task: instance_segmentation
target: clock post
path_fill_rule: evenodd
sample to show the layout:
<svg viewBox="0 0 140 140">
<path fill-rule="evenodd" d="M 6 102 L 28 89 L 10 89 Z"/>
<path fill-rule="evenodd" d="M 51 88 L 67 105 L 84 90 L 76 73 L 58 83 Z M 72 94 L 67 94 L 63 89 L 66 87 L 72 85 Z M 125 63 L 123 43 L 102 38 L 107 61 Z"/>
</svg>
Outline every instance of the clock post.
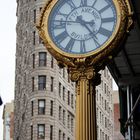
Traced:
<svg viewBox="0 0 140 140">
<path fill-rule="evenodd" d="M 75 81 L 76 83 L 76 127 L 75 131 L 76 135 L 76 140 L 97 140 L 97 136 L 96 116 L 96 99 L 95 86 L 97 86 L 100 82 L 100 74 L 96 73 L 93 68 L 94 67 L 80 67 L 82 68 L 74 69 L 70 69 L 70 74 L 72 81 Z"/>
<path fill-rule="evenodd" d="M 132 19 L 132 13 L 130 5 L 128 0 L 49 0 L 42 11 L 42 12 L 37 28 L 39 32 L 40 37 L 42 38 L 47 49 L 56 59 L 60 67 L 67 67 L 69 75 L 72 81 L 76 82 L 76 127 L 75 132 L 76 136 L 76 140 L 97 140 L 96 112 L 96 94 L 95 90 L 96 86 L 100 84 L 100 75 L 98 72 L 102 69 L 104 69 L 105 65 L 118 53 L 121 48 L 121 44 L 126 38 L 126 36 L 133 22 Z"/>
</svg>

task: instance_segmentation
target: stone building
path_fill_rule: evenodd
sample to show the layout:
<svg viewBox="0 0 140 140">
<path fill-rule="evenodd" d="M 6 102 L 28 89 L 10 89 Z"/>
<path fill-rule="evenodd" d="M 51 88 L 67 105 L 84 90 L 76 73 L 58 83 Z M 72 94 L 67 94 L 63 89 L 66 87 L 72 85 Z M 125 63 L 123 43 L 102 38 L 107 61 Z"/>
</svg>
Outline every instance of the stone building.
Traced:
<svg viewBox="0 0 140 140">
<path fill-rule="evenodd" d="M 17 34 L 16 53 L 16 66 L 15 89 L 15 109 L 14 111 L 15 115 L 14 120 L 15 124 L 14 129 L 14 140 L 35 140 L 46 139 L 44 140 L 66 139 L 70 140 L 74 139 L 75 103 L 75 86 L 68 77 L 66 69 L 61 69 L 57 66 L 57 62 L 55 60 L 46 50 L 41 39 L 39 37 L 35 25 L 40 14 L 42 7 L 45 3 L 45 0 L 17 0 L 17 21 L 16 30 Z"/>
<path fill-rule="evenodd" d="M 101 83 L 100 85 L 96 87 L 96 106 L 97 122 L 97 136 L 98 140 L 112 140 L 113 136 L 113 124 L 114 126 L 113 119 L 113 103 L 112 98 L 113 100 L 112 80 L 111 74 L 110 74 L 108 69 L 106 67 L 104 71 L 103 69 L 100 73 L 101 73 Z"/>
<path fill-rule="evenodd" d="M 57 64 L 56 60 L 49 54 L 43 44 L 43 42 L 39 36 L 35 25 L 40 16 L 41 10 L 44 4 L 45 4 L 45 0 L 17 0 L 17 24 L 16 29 L 17 33 L 16 54 L 16 65 L 15 88 L 15 107 L 14 114 L 15 112 L 14 123 L 14 140 L 38 140 L 42 139 L 47 140 L 75 140 L 75 97 L 75 84 L 71 82 L 68 76 L 66 68 L 60 69 Z M 111 114 L 113 109 L 111 99 L 112 101 L 112 83 L 111 76 L 106 68 L 105 71 L 101 71 L 102 75 L 102 83 L 97 89 L 97 107 L 98 139 L 101 140 L 111 140 L 112 136 L 112 128 L 113 123 Z"/>
<path fill-rule="evenodd" d="M 3 114 L 3 140 L 13 140 L 13 136 L 14 124 L 14 102 L 12 101 L 11 103 L 7 103 L 4 105 Z"/>
</svg>

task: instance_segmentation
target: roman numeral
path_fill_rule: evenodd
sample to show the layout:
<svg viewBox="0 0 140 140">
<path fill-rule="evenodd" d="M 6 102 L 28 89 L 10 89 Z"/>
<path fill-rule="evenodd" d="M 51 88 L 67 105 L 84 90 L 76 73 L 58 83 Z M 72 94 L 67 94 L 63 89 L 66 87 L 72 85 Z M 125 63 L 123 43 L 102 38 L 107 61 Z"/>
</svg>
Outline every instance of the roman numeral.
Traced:
<svg viewBox="0 0 140 140">
<path fill-rule="evenodd" d="M 106 6 L 99 11 L 100 15 L 102 13 L 109 8 L 110 8 L 110 5 L 108 5 Z"/>
<path fill-rule="evenodd" d="M 81 2 L 80 6 L 87 6 L 87 0 L 81 0 Z"/>
<path fill-rule="evenodd" d="M 60 34 L 56 36 L 56 41 L 58 41 L 58 43 L 61 43 L 68 35 L 66 31 L 65 31 Z"/>
<path fill-rule="evenodd" d="M 72 0 L 68 0 L 67 3 L 70 5 L 71 9 L 77 8 L 76 7 Z"/>
<path fill-rule="evenodd" d="M 102 18 L 102 23 L 110 22 L 114 22 L 115 18 L 113 17 L 109 17 L 111 18 Z"/>
<path fill-rule="evenodd" d="M 98 33 L 99 33 L 107 37 L 110 37 L 112 33 L 112 32 L 106 29 L 101 27 Z"/>
<path fill-rule="evenodd" d="M 66 24 L 66 22 L 64 21 L 54 21 L 54 28 L 57 29 L 65 28 Z"/>
<path fill-rule="evenodd" d="M 85 45 L 85 41 L 80 41 L 80 51 L 81 53 L 85 53 L 86 51 Z"/>
<path fill-rule="evenodd" d="M 98 0 L 95 0 L 92 5 L 93 8 L 94 6 L 97 1 Z"/>
<path fill-rule="evenodd" d="M 100 45 L 97 40 L 96 36 L 94 36 L 93 39 L 96 46 L 98 48 Z"/>
<path fill-rule="evenodd" d="M 69 52 L 72 50 L 75 40 L 71 38 L 67 45 L 65 49 Z"/>
</svg>

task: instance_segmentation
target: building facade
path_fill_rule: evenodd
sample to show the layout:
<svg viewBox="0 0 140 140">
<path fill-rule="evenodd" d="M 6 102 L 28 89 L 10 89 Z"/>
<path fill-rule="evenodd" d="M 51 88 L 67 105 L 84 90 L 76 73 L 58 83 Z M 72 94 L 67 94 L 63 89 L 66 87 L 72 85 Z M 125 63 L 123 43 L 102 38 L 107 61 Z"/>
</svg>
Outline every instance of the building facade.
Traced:
<svg viewBox="0 0 140 140">
<path fill-rule="evenodd" d="M 113 91 L 113 97 L 114 111 L 114 133 L 113 140 L 125 140 L 125 139 L 121 133 L 120 130 L 121 126 L 120 128 L 120 121 L 119 123 L 120 115 L 120 108 L 119 99 L 119 95 L 118 91 Z"/>
<path fill-rule="evenodd" d="M 114 126 L 113 119 L 113 102 L 112 98 L 113 99 L 112 77 L 107 68 L 104 68 L 106 69 L 100 71 L 101 77 L 101 83 L 100 85 L 96 87 L 96 106 L 97 122 L 97 136 L 98 140 L 112 140 L 113 138 L 113 124 Z"/>
<path fill-rule="evenodd" d="M 15 112 L 14 123 L 14 140 L 75 140 L 75 98 L 75 84 L 71 82 L 68 76 L 66 68 L 60 69 L 57 64 L 56 60 L 49 54 L 43 44 L 43 42 L 39 36 L 35 25 L 40 15 L 42 8 L 46 1 L 44 0 L 17 0 L 17 24 L 16 29 L 17 33 L 16 56 L 16 66 L 15 89 L 15 107 L 14 114 Z M 96 91 L 97 91 L 97 120 L 98 140 L 112 140 L 113 117 L 111 114 L 113 109 L 111 100 L 112 98 L 112 80 L 110 74 L 106 68 L 105 71 L 101 71 L 102 77 L 102 81 L 101 85 L 97 87 Z"/>
<path fill-rule="evenodd" d="M 4 105 L 3 114 L 3 140 L 13 140 L 13 132 L 14 128 L 13 130 L 14 126 L 14 102 L 12 101 L 11 103 L 7 103 Z"/>
<path fill-rule="evenodd" d="M 15 109 L 14 111 L 15 115 L 14 120 L 15 124 L 14 129 L 14 140 L 38 140 L 42 139 L 47 140 L 57 140 L 66 139 L 70 140 L 74 139 L 75 103 L 75 86 L 70 80 L 67 73 L 66 69 L 60 69 L 57 64 L 54 58 L 49 54 L 44 46 L 42 41 L 39 37 L 35 25 L 40 14 L 42 7 L 45 3 L 45 0 L 17 0 L 17 24 L 16 29 L 17 33 L 16 56 L 16 66 L 15 89 Z"/>
</svg>

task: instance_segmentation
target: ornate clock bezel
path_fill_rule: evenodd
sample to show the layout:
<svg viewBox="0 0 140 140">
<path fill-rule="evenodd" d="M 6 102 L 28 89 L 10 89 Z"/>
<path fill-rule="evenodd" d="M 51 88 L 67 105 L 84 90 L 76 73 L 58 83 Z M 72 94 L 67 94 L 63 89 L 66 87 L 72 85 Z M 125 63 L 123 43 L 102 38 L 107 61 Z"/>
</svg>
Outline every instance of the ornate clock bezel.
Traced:
<svg viewBox="0 0 140 140">
<path fill-rule="evenodd" d="M 52 40 L 49 34 L 48 27 L 48 19 L 52 9 L 59 0 L 49 0 L 43 9 L 42 12 L 39 22 L 37 26 L 40 35 L 43 40 L 45 45 L 48 50 L 57 60 L 62 62 L 63 63 L 68 66 L 75 66 L 74 62 L 73 64 L 73 59 L 83 59 L 82 61 L 90 57 L 92 62 L 91 65 L 94 64 L 94 61 L 99 62 L 100 59 L 112 54 L 114 53 L 112 51 L 116 48 L 118 48 L 118 45 L 124 36 L 124 35 L 132 24 L 131 13 L 130 5 L 129 5 L 127 0 L 112 0 L 116 8 L 117 17 L 117 21 L 115 29 L 113 32 L 113 33 L 106 43 L 102 44 L 104 45 L 91 52 L 84 54 L 73 54 L 65 52 L 58 48 Z"/>
</svg>

